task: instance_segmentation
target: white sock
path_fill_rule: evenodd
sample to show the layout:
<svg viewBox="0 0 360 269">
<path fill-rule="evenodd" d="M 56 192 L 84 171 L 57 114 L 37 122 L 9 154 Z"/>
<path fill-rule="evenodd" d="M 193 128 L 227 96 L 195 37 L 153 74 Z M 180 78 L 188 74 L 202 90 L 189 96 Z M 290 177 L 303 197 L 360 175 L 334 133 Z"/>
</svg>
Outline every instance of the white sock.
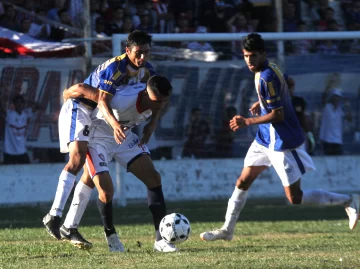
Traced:
<svg viewBox="0 0 360 269">
<path fill-rule="evenodd" d="M 64 208 L 68 198 L 74 185 L 75 179 L 76 181 L 76 176 L 72 174 L 67 171 L 63 170 L 60 175 L 59 178 L 58 184 L 53 204 L 49 213 L 53 216 L 57 216 L 62 217 L 62 212 Z"/>
<path fill-rule="evenodd" d="M 67 228 L 77 228 L 83 215 L 89 201 L 92 189 L 80 181 L 77 185 L 75 189 L 73 199 L 65 220 L 63 225 Z"/>
<path fill-rule="evenodd" d="M 309 190 L 303 191 L 303 195 L 301 204 L 308 205 L 319 205 L 317 206 L 326 205 L 344 205 L 344 206 L 348 205 L 351 200 L 351 196 L 349 195 L 335 193 L 326 191 L 319 189 L 317 190 Z"/>
<path fill-rule="evenodd" d="M 248 191 L 241 190 L 236 187 L 231 197 L 228 202 L 228 205 L 225 217 L 225 222 L 221 229 L 227 229 L 231 234 L 234 230 L 236 223 L 241 211 L 244 206 L 246 202 Z"/>
</svg>

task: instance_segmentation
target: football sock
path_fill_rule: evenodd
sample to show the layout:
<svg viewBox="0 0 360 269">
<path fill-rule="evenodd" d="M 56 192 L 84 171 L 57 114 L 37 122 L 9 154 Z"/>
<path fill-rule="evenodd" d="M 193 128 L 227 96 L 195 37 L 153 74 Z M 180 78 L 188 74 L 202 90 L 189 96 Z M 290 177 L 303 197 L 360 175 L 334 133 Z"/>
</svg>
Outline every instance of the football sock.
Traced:
<svg viewBox="0 0 360 269">
<path fill-rule="evenodd" d="M 225 217 L 225 222 L 221 229 L 226 229 L 230 232 L 233 233 L 235 228 L 236 223 L 241 211 L 244 206 L 246 202 L 248 191 L 241 190 L 236 187 L 231 197 L 228 202 L 228 205 Z"/>
<path fill-rule="evenodd" d="M 147 196 L 148 206 L 151 212 L 153 217 L 153 221 L 156 233 L 156 241 L 158 241 L 162 239 L 160 234 L 158 231 L 160 222 L 162 219 L 166 214 L 166 207 L 161 184 L 160 186 L 150 189 L 147 190 Z"/>
<path fill-rule="evenodd" d="M 75 188 L 73 199 L 65 220 L 64 225 L 67 228 L 77 228 L 80 222 L 86 208 L 89 201 L 92 189 L 80 181 L 78 183 Z"/>
<path fill-rule="evenodd" d="M 319 189 L 317 190 L 309 190 L 303 191 L 302 201 L 301 204 L 308 205 L 319 205 L 317 206 L 326 205 L 342 205 L 346 206 L 351 200 L 351 196 L 349 195 L 335 193 L 326 191 Z"/>
<path fill-rule="evenodd" d="M 72 174 L 67 171 L 63 170 L 60 175 L 56 192 L 52 207 L 49 213 L 53 216 L 57 216 L 62 217 L 62 212 L 65 206 L 67 200 L 71 192 L 74 185 L 77 176 Z"/>
<path fill-rule="evenodd" d="M 113 222 L 113 210 L 112 201 L 105 203 L 98 199 L 97 202 L 97 206 L 100 213 L 101 218 L 104 226 L 104 229 L 106 236 L 110 236 L 112 234 L 116 232 Z"/>
</svg>

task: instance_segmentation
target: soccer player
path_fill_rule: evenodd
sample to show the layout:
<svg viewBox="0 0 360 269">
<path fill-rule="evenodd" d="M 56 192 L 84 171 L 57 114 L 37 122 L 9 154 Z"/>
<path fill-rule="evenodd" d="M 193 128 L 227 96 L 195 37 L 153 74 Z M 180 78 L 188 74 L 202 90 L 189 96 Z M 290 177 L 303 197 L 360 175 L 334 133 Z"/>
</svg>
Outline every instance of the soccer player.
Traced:
<svg viewBox="0 0 360 269">
<path fill-rule="evenodd" d="M 154 244 L 154 249 L 163 252 L 172 252 L 178 249 L 172 244 L 167 243 L 160 237 L 159 226 L 161 220 L 166 214 L 166 207 L 163 194 L 160 175 L 156 170 L 149 155 L 149 151 L 145 144 L 144 136 L 150 137 L 152 130 L 152 121 L 157 122 L 159 117 L 152 117 L 150 122 L 144 128 L 143 135 L 141 139 L 131 132 L 131 128 L 139 124 L 152 115 L 160 115 L 170 96 L 172 87 L 168 80 L 161 76 L 152 76 L 148 81 L 147 86 L 143 84 L 128 85 L 118 88 L 111 102 L 116 118 L 120 123 L 126 135 L 126 139 L 119 145 L 114 139 L 112 128 L 98 109 L 94 111 L 95 118 L 91 125 L 90 131 L 91 135 L 88 147 L 88 152 L 86 161 L 88 169 L 84 174 L 79 184 L 82 186 L 79 193 L 75 192 L 73 200 L 64 224 L 60 229 L 61 236 L 79 248 L 91 248 L 90 242 L 68 237 L 68 232 L 78 227 L 81 218 L 87 205 L 92 188 L 97 187 L 99 194 L 99 200 L 111 205 L 114 191 L 108 168 L 108 164 L 113 158 L 121 165 L 141 180 L 147 186 L 148 205 L 152 214 L 156 235 L 156 240 Z M 113 222 L 111 206 L 102 213 L 105 233 L 110 252 L 123 252 L 124 248 L 117 235 Z M 98 90 L 84 84 L 71 87 L 64 95 L 75 97 L 81 96 L 87 98 L 97 99 Z"/>
<path fill-rule="evenodd" d="M 302 190 L 300 186 L 302 175 L 308 171 L 315 170 L 311 157 L 300 147 L 305 139 L 299 123 L 294 112 L 286 83 L 280 70 L 275 64 L 268 62 L 266 55 L 264 41 L 259 34 L 252 33 L 242 39 L 242 48 L 245 61 L 251 71 L 255 73 L 255 87 L 259 100 L 250 107 L 249 111 L 258 116 L 247 118 L 237 114 L 230 121 L 229 125 L 233 132 L 251 125 L 258 124 L 259 126 L 257 134 L 246 155 L 242 172 L 236 183 L 233 193 L 229 200 L 224 223 L 220 229 L 201 233 L 200 238 L 205 241 L 228 240 L 232 240 L 236 222 L 240 213 L 245 204 L 249 189 L 253 181 L 266 169 L 273 165 L 284 187 L 285 193 L 290 203 L 306 205 L 312 204 L 321 205 L 343 205 L 348 215 L 350 229 L 354 229 L 358 221 L 359 213 L 359 195 L 348 195 L 329 192 L 320 189 L 316 190 Z"/>
<path fill-rule="evenodd" d="M 124 141 L 125 135 L 120 125 L 114 116 L 110 104 L 111 100 L 118 86 L 126 84 L 145 83 L 149 77 L 155 74 L 154 68 L 147 60 L 149 55 L 152 38 L 149 34 L 141 31 L 135 31 L 130 33 L 127 39 L 126 51 L 123 55 L 110 59 L 97 67 L 84 82 L 85 83 L 99 89 L 98 100 L 92 100 L 81 98 L 69 99 L 64 103 L 59 116 L 59 129 L 60 151 L 64 153 L 69 153 L 69 160 L 60 175 L 55 197 L 50 212 L 43 218 L 43 222 L 48 233 L 55 238 L 61 240 L 60 229 L 62 212 L 73 187 L 78 173 L 84 165 L 85 161 L 90 132 L 91 120 L 90 116 L 94 109 L 98 106 L 107 121 L 113 129 L 113 134 L 116 141 L 120 144 Z M 105 212 L 110 205 L 103 203 L 98 204 L 100 212 Z M 147 128 L 153 129 L 156 127 L 152 125 Z M 76 230 L 73 230 L 75 236 L 77 236 Z M 76 188 L 82 188 L 78 184 Z"/>
</svg>

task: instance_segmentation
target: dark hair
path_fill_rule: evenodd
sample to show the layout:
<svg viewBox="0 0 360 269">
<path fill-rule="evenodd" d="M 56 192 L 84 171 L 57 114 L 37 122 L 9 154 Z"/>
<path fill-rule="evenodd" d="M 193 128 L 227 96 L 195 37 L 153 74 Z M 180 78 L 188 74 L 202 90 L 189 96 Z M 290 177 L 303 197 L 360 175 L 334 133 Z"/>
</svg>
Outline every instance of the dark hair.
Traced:
<svg viewBox="0 0 360 269">
<path fill-rule="evenodd" d="M 172 87 L 170 83 L 166 77 L 158 75 L 153 75 L 155 76 L 150 77 L 147 83 L 148 86 L 153 93 L 157 96 L 161 95 L 165 97 L 170 96 L 170 95 L 172 91 Z"/>
<path fill-rule="evenodd" d="M 129 48 L 133 47 L 134 46 L 138 46 L 147 44 L 151 45 L 152 40 L 152 36 L 147 33 L 143 31 L 137 30 L 135 30 L 128 35 L 126 46 Z"/>
<path fill-rule="evenodd" d="M 15 95 L 12 99 L 12 103 L 15 104 L 18 102 L 25 102 L 25 100 L 23 96 L 19 94 L 17 95 Z"/>
<path fill-rule="evenodd" d="M 256 51 L 260 52 L 264 52 L 265 50 L 265 46 L 264 41 L 260 35 L 256 33 L 252 33 L 242 38 L 242 49 L 243 49 L 250 52 Z"/>
</svg>

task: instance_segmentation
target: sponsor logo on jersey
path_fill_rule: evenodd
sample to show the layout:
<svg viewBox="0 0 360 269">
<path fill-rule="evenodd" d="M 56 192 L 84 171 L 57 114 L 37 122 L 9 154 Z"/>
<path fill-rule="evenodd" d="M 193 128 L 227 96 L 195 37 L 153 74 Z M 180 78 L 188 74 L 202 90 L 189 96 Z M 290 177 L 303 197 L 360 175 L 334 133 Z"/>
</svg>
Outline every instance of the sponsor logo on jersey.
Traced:
<svg viewBox="0 0 360 269">
<path fill-rule="evenodd" d="M 101 160 L 104 161 L 105 161 L 105 159 L 104 155 L 101 153 L 98 155 Z"/>
<path fill-rule="evenodd" d="M 135 139 L 131 142 L 128 143 L 129 148 L 133 148 L 135 146 L 139 143 L 139 139 L 137 139 L 139 138 Z"/>
</svg>

